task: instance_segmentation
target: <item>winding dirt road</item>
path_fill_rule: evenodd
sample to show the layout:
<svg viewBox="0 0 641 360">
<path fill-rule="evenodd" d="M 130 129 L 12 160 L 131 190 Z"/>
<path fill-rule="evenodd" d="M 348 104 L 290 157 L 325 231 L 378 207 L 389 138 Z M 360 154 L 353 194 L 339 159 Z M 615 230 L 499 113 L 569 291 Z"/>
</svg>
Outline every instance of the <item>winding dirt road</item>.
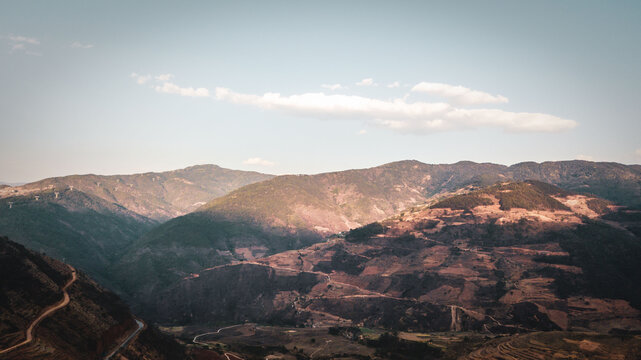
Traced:
<svg viewBox="0 0 641 360">
<path fill-rule="evenodd" d="M 33 332 L 36 326 L 44 319 L 56 311 L 66 306 L 70 301 L 69 295 L 67 291 L 68 287 L 72 285 L 77 279 L 77 274 L 75 269 L 70 265 L 66 265 L 71 269 L 72 273 L 72 278 L 67 282 L 63 288 L 63 299 L 58 303 L 49 307 L 37 318 L 32 322 L 25 332 L 27 338 L 22 342 L 6 349 L 0 350 L 0 354 L 6 353 L 11 351 L 17 348 L 25 345 L 29 343 L 33 340 Z"/>
<path fill-rule="evenodd" d="M 226 326 L 228 327 L 219 328 L 217 331 L 200 334 L 195 336 L 192 341 L 195 344 L 203 345 L 207 345 L 209 344 L 203 342 L 199 342 L 197 339 L 202 336 L 213 334 L 218 334 L 223 330 L 241 326 L 245 325 L 247 324 L 236 324 L 238 325 Z M 244 360 L 244 359 L 235 354 L 231 353 L 224 352 L 223 354 L 226 358 L 228 360 Z"/>
</svg>

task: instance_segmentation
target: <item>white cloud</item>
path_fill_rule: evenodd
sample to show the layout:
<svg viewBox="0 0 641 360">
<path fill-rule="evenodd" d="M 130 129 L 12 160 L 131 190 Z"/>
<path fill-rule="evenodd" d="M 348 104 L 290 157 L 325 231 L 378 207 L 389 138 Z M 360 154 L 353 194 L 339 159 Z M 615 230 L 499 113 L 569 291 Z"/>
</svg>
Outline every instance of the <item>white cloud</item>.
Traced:
<svg viewBox="0 0 641 360">
<path fill-rule="evenodd" d="M 365 135 L 367 132 L 367 130 L 363 129 L 359 131 L 358 130 L 357 135 Z"/>
<path fill-rule="evenodd" d="M 338 84 L 322 84 L 321 87 L 324 88 L 334 91 L 339 90 L 346 89 L 345 87 L 340 84 L 336 83 Z"/>
<path fill-rule="evenodd" d="M 358 86 L 374 86 L 378 85 L 374 82 L 373 78 L 365 78 L 355 84 Z"/>
<path fill-rule="evenodd" d="M 141 85 L 146 83 L 147 82 L 151 79 L 151 75 L 141 75 L 134 72 L 130 74 L 130 77 L 135 80 L 137 84 Z"/>
<path fill-rule="evenodd" d="M 156 92 L 170 94 L 176 94 L 189 97 L 209 97 L 210 95 L 209 90 L 205 88 L 181 87 L 169 81 L 175 76 L 172 74 L 161 74 L 153 76 L 151 75 L 142 75 L 135 73 L 131 73 L 130 77 L 136 81 L 139 85 L 143 85 L 153 79 L 158 83 L 163 83 L 159 85 L 152 86 Z"/>
<path fill-rule="evenodd" d="M 30 37 L 20 36 L 19 36 L 11 34 L 3 37 L 7 39 L 11 42 L 14 43 L 24 43 L 34 45 L 38 45 L 41 43 L 38 39 Z"/>
<path fill-rule="evenodd" d="M 396 81 L 387 85 L 388 88 L 396 88 L 400 87 L 400 82 Z"/>
<path fill-rule="evenodd" d="M 243 164 L 252 165 L 268 166 L 272 166 L 276 164 L 275 163 L 261 158 L 259 157 L 253 157 L 243 161 Z"/>
<path fill-rule="evenodd" d="M 75 41 L 70 44 L 71 49 L 72 48 L 85 49 L 89 49 L 94 47 L 94 44 L 85 43 L 77 42 L 79 41 Z"/>
<path fill-rule="evenodd" d="M 237 93 L 229 89 L 218 87 L 215 92 L 215 99 L 233 103 L 250 105 L 269 110 L 277 110 L 302 116 L 322 118 L 353 119 L 363 119 L 377 125 L 401 132 L 416 133 L 424 133 L 465 128 L 496 127 L 515 132 L 556 132 L 571 129 L 578 125 L 575 121 L 561 118 L 551 115 L 539 113 L 512 112 L 495 109 L 468 109 L 458 108 L 446 103 L 414 102 L 410 103 L 403 99 L 383 100 L 351 95 L 312 93 L 284 96 L 278 93 L 267 93 L 259 95 Z"/>
<path fill-rule="evenodd" d="M 506 103 L 509 101 L 506 97 L 499 95 L 493 95 L 480 91 L 470 89 L 465 87 L 439 83 L 422 82 L 415 85 L 412 89 L 413 92 L 422 92 L 441 97 L 450 99 L 455 103 L 461 105 L 495 104 Z"/>
<path fill-rule="evenodd" d="M 576 156 L 576 159 L 579 160 L 590 161 L 594 161 L 594 157 L 592 156 L 579 154 L 579 155 Z"/>
<path fill-rule="evenodd" d="M 139 84 L 144 84 L 152 79 L 163 83 L 152 87 L 158 92 L 193 97 L 210 97 L 230 103 L 254 106 L 262 109 L 279 111 L 297 116 L 330 119 L 360 120 L 370 124 L 405 133 L 428 133 L 432 132 L 474 128 L 497 128 L 512 132 L 559 132 L 574 128 L 579 124 L 575 121 L 548 114 L 527 112 L 514 112 L 491 108 L 471 109 L 459 106 L 460 103 L 475 104 L 492 100 L 502 102 L 505 98 L 467 89 L 462 92 L 458 90 L 448 97 L 454 99 L 453 103 L 441 102 L 409 101 L 407 94 L 402 98 L 388 99 L 384 100 L 361 96 L 341 94 L 327 94 L 320 92 L 296 94 L 287 96 L 272 92 L 260 95 L 239 93 L 225 87 L 217 87 L 212 95 L 207 88 L 181 87 L 169 81 L 174 75 L 168 74 L 154 76 L 132 73 L 131 77 Z M 449 88 L 460 88 L 441 84 L 441 90 Z M 373 84 L 372 80 L 367 82 Z"/>
<path fill-rule="evenodd" d="M 193 88 L 191 87 L 187 88 L 179 87 L 178 85 L 168 82 L 166 82 L 161 85 L 156 86 L 154 88 L 157 92 L 171 94 L 178 94 L 182 96 L 193 97 L 210 97 L 209 90 L 205 88 Z"/>
<path fill-rule="evenodd" d="M 8 43 L 10 48 L 9 53 L 11 54 L 19 52 L 29 55 L 40 56 L 43 54 L 30 50 L 34 47 L 40 45 L 40 41 L 35 38 L 10 34 L 8 35 L 0 36 L 0 39 L 6 39 Z"/>
<path fill-rule="evenodd" d="M 161 74 L 154 77 L 156 81 L 165 82 L 169 81 L 175 76 L 172 74 L 166 73 L 168 74 Z"/>
</svg>

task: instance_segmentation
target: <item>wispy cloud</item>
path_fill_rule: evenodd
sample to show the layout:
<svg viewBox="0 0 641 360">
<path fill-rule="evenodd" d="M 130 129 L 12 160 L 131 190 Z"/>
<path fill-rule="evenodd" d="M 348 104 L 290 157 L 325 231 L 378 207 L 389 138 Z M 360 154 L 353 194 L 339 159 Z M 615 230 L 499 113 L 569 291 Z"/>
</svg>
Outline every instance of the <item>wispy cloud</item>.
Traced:
<svg viewBox="0 0 641 360">
<path fill-rule="evenodd" d="M 459 103 L 476 104 L 493 101 L 502 102 L 507 98 L 465 88 L 462 92 L 458 90 L 448 97 L 456 101 L 444 102 L 409 101 L 407 94 L 401 98 L 387 99 L 383 100 L 364 96 L 341 94 L 328 94 L 317 92 L 288 95 L 272 92 L 259 95 L 236 92 L 228 88 L 218 87 L 213 92 L 206 88 L 182 87 L 168 81 L 174 77 L 169 74 L 154 76 L 133 74 L 130 76 L 141 85 L 153 79 L 160 83 L 152 87 L 158 92 L 193 97 L 211 97 L 217 100 L 237 104 L 253 106 L 263 109 L 283 112 L 299 116 L 326 119 L 358 120 L 398 132 L 415 134 L 474 128 L 498 128 L 511 132 L 559 132 L 574 128 L 579 124 L 575 121 L 544 113 L 507 111 L 494 108 L 466 108 Z M 459 88 L 451 85 L 440 84 L 440 89 Z M 421 89 L 425 83 L 420 83 L 414 88 Z M 373 80 L 366 83 L 374 84 Z"/>
<path fill-rule="evenodd" d="M 18 53 L 23 53 L 27 55 L 41 56 L 42 54 L 32 49 L 40 44 L 40 41 L 36 38 L 10 34 L 1 36 L 0 35 L 0 39 L 5 39 L 10 47 L 9 54 Z"/>
<path fill-rule="evenodd" d="M 488 93 L 471 89 L 461 86 L 456 86 L 442 83 L 422 82 L 415 85 L 412 89 L 413 92 L 419 92 L 426 93 L 440 97 L 446 98 L 459 105 L 499 104 L 509 102 L 508 98 L 501 95 L 492 95 Z"/>
<path fill-rule="evenodd" d="M 165 82 L 161 85 L 155 86 L 155 90 L 160 93 L 173 94 L 177 94 L 182 96 L 191 97 L 210 97 L 209 90 L 205 88 L 181 87 L 173 83 Z"/>
<path fill-rule="evenodd" d="M 396 81 L 387 85 L 388 88 L 396 88 L 400 87 L 400 82 Z"/>
<path fill-rule="evenodd" d="M 28 37 L 10 34 L 10 35 L 3 36 L 11 42 L 16 43 L 22 43 L 34 45 L 39 45 L 40 41 L 37 39 L 32 37 Z"/>
<path fill-rule="evenodd" d="M 77 41 L 73 41 L 69 46 L 69 47 L 79 49 L 90 49 L 94 47 L 96 45 L 88 43 L 82 43 Z"/>
<path fill-rule="evenodd" d="M 266 160 L 259 157 L 253 157 L 243 161 L 243 164 L 252 165 L 267 166 L 267 167 L 275 165 L 275 163 L 271 161 Z"/>
<path fill-rule="evenodd" d="M 327 89 L 331 90 L 333 91 L 347 89 L 342 85 L 337 83 L 335 84 L 322 84 L 321 87 Z"/>
<path fill-rule="evenodd" d="M 374 86 L 378 85 L 374 82 L 373 78 L 365 78 L 355 84 L 358 86 Z"/>
<path fill-rule="evenodd" d="M 150 75 L 141 75 L 135 72 L 130 74 L 130 77 L 135 80 L 137 84 L 142 85 L 148 82 L 153 77 Z"/>
<path fill-rule="evenodd" d="M 359 131 L 358 130 L 357 135 L 360 135 L 358 136 L 363 135 L 367 134 L 367 130 L 363 129 Z"/>
<path fill-rule="evenodd" d="M 250 105 L 270 110 L 277 110 L 303 116 L 323 118 L 357 119 L 369 121 L 377 125 L 397 131 L 411 133 L 451 130 L 467 128 L 496 127 L 515 132 L 556 132 L 571 129 L 578 125 L 575 121 L 540 113 L 512 112 L 496 109 L 469 109 L 459 108 L 444 102 L 408 102 L 403 99 L 382 100 L 352 95 L 328 95 L 321 93 L 306 93 L 297 95 L 283 96 L 278 93 L 267 93 L 260 95 L 238 93 L 226 88 L 218 87 L 215 92 L 215 99 L 232 103 Z"/>
<path fill-rule="evenodd" d="M 210 97 L 209 89 L 204 88 L 182 87 L 169 81 L 174 78 L 174 75 L 169 73 L 156 75 L 142 75 L 134 72 L 129 75 L 138 85 L 143 85 L 153 80 L 152 87 L 156 92 L 168 94 L 175 94 L 188 97 Z"/>
<path fill-rule="evenodd" d="M 171 80 L 174 76 L 175 75 L 171 74 L 167 73 L 168 74 L 163 74 L 157 75 L 154 77 L 156 81 L 166 82 Z"/>
</svg>

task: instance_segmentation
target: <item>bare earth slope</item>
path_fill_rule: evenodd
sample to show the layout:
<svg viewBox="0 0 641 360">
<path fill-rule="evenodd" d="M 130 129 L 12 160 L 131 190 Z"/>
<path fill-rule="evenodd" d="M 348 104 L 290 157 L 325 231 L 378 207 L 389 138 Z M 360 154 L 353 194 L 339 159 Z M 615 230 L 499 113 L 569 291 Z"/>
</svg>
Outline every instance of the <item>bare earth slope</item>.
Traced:
<svg viewBox="0 0 641 360">
<path fill-rule="evenodd" d="M 372 168 L 311 175 L 287 175 L 246 186 L 211 201 L 194 212 L 168 221 L 141 237 L 114 268 L 126 288 L 140 298 L 154 297 L 153 292 L 200 269 L 241 260 L 249 260 L 289 249 L 299 248 L 321 240 L 326 236 L 387 218 L 413 206 L 432 202 L 441 197 L 466 190 L 470 185 L 487 185 L 511 179 L 543 179 L 578 192 L 599 194 L 613 200 L 622 200 L 625 205 L 641 203 L 641 173 L 635 167 L 612 163 L 599 163 L 580 161 L 517 164 L 509 167 L 495 164 L 479 164 L 465 161 L 453 164 L 430 165 L 415 161 L 401 161 Z"/>
<path fill-rule="evenodd" d="M 291 249 L 301 248 L 322 240 L 324 236 L 388 217 L 411 206 L 424 203 L 433 195 L 457 189 L 472 181 L 476 174 L 497 171 L 505 167 L 500 165 L 465 163 L 450 165 L 429 165 L 414 161 L 402 161 L 373 168 L 312 175 L 288 175 L 249 185 L 213 200 L 195 212 L 166 222 L 146 234 L 130 247 L 127 254 L 113 269 L 126 289 L 142 300 L 155 297 L 152 292 L 201 269 L 243 259 L 252 259 Z"/>
<path fill-rule="evenodd" d="M 635 286 L 641 279 L 637 264 L 641 256 L 641 239 L 631 231 L 641 220 L 638 213 L 628 210 L 607 214 L 615 208 L 602 200 L 568 192 L 547 184 L 532 182 L 506 183 L 444 200 L 430 207 L 417 207 L 398 216 L 351 231 L 345 237 L 256 260 L 206 269 L 184 280 L 158 297 L 155 312 L 162 323 L 193 324 L 215 322 L 266 321 L 294 325 L 354 325 L 419 331 L 472 330 L 490 333 L 509 333 L 528 330 L 587 330 L 608 331 L 614 328 L 640 329 L 641 292 Z"/>
</svg>

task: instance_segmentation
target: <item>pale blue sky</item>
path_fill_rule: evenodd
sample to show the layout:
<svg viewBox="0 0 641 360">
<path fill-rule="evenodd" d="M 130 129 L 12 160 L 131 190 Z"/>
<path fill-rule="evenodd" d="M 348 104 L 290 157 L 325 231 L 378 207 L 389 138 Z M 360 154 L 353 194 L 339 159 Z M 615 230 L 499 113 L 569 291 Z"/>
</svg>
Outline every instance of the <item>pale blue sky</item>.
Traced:
<svg viewBox="0 0 641 360">
<path fill-rule="evenodd" d="M 509 164 L 518 162 L 583 158 L 641 164 L 641 1 L 387 1 L 281 1 L 231 2 L 31 1 L 0 1 L 0 180 L 14 182 L 75 173 L 110 174 L 168 170 L 203 163 L 273 173 L 310 173 L 372 166 L 396 160 L 415 159 L 429 163 L 448 163 L 463 160 Z M 355 84 L 370 77 L 377 86 L 359 86 Z M 347 89 L 325 89 L 322 85 L 340 84 Z"/>
</svg>

